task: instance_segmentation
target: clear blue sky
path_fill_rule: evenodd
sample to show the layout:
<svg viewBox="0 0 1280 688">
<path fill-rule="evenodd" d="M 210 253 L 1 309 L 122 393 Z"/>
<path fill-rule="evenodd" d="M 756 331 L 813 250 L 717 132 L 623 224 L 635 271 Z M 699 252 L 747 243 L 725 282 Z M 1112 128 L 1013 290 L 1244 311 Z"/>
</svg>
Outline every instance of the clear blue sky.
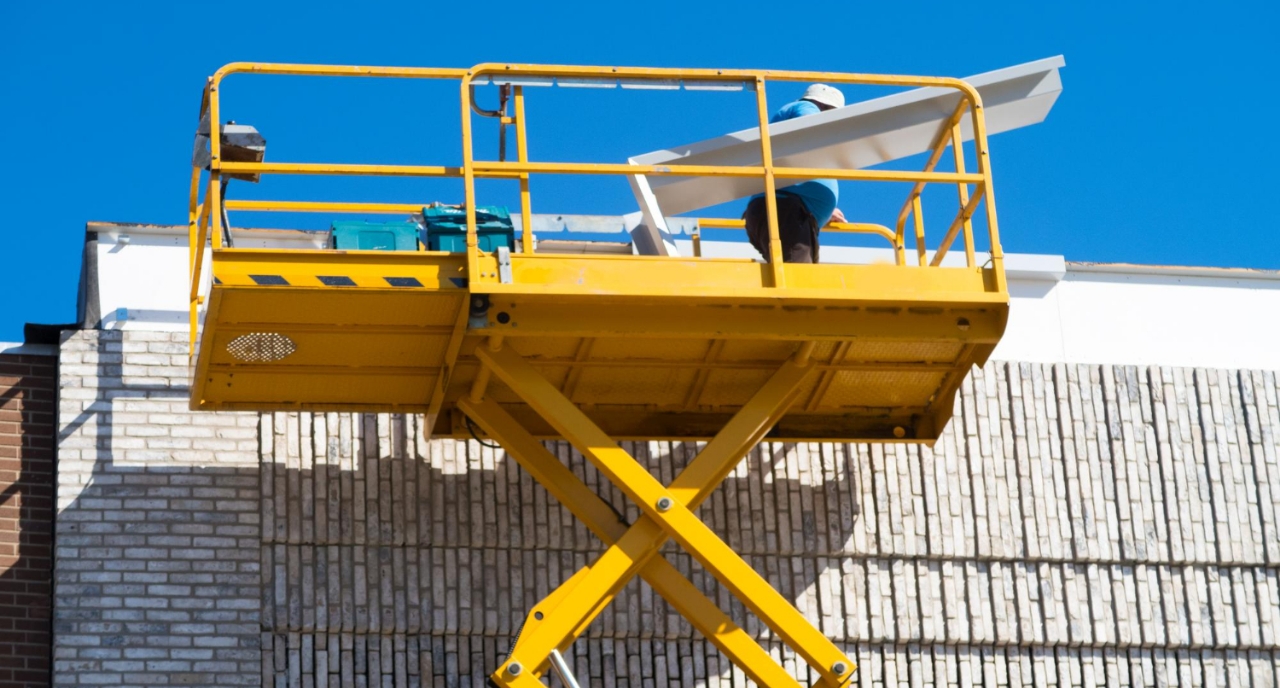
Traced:
<svg viewBox="0 0 1280 688">
<path fill-rule="evenodd" d="M 991 139 L 1003 242 L 1008 252 L 1059 253 L 1072 260 L 1280 268 L 1276 220 L 1278 138 L 1269 126 L 1275 104 L 1277 3 L 863 3 L 624 2 L 571 4 L 314 2 L 220 4 L 14 2 L 0 2 L 0 152 L 0 235 L 7 258 L 0 274 L 0 340 L 20 340 L 23 322 L 72 322 L 81 243 L 86 220 L 183 224 L 194 122 L 202 80 L 226 61 L 263 61 L 463 67 L 484 61 L 827 70 L 963 76 L 1058 54 L 1066 55 L 1065 92 L 1046 123 Z M 268 157 L 275 160 L 452 164 L 458 161 L 456 90 L 433 90 L 420 82 L 377 82 L 234 77 L 225 84 L 226 117 L 256 124 L 269 139 Z M 534 159 L 619 161 L 626 156 L 751 125 L 750 102 L 728 94 L 659 94 L 637 102 L 634 92 L 610 91 L 589 102 L 573 95 L 530 94 Z M 277 178 L 268 185 L 233 190 L 239 197 L 407 201 L 453 200 L 458 187 L 424 182 L 351 183 Z M 635 208 L 619 180 L 575 186 L 572 179 L 535 180 L 535 211 L 621 213 Z M 886 200 L 847 188 L 840 204 L 852 218 L 888 222 Z M 241 216 L 236 223 L 275 227 L 294 218 Z M 796 94 L 784 88 L 770 94 L 775 107 Z M 491 198 L 507 203 L 510 191 L 494 189 Z"/>
</svg>

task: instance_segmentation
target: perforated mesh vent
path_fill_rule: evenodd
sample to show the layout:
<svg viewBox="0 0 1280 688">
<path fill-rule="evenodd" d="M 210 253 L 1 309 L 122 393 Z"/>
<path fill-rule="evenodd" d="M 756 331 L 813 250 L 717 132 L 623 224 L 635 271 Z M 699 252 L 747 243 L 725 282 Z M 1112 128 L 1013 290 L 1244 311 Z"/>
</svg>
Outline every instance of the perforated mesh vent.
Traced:
<svg viewBox="0 0 1280 688">
<path fill-rule="evenodd" d="M 230 341 L 226 348 L 229 354 L 242 362 L 272 362 L 282 360 L 296 351 L 296 344 L 288 337 L 278 333 L 270 333 L 256 332 L 242 335 Z"/>
</svg>

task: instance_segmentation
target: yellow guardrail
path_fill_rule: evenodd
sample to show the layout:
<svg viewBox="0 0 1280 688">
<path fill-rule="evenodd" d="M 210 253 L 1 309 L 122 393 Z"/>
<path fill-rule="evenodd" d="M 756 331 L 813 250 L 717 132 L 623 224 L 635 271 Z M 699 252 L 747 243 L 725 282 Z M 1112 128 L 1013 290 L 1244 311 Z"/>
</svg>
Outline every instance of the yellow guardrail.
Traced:
<svg viewBox="0 0 1280 688">
<path fill-rule="evenodd" d="M 223 66 L 206 82 L 199 114 L 210 121 L 210 161 L 207 172 L 192 165 L 189 201 L 191 332 L 195 340 L 205 245 L 223 249 L 223 210 L 401 214 L 420 211 L 422 204 L 229 200 L 222 198 L 222 175 L 243 174 L 333 175 L 462 178 L 464 182 L 469 273 L 476 273 L 479 259 L 475 213 L 475 179 L 486 178 L 519 180 L 524 251 L 533 251 L 529 179 L 531 174 L 575 174 L 763 177 L 770 238 L 773 286 L 785 286 L 775 195 L 778 180 L 823 178 L 853 181 L 914 183 L 893 228 L 871 223 L 832 223 L 825 230 L 870 233 L 890 241 L 898 265 L 906 266 L 906 224 L 910 218 L 919 267 L 939 266 L 958 236 L 963 238 L 967 267 L 976 267 L 972 218 L 979 205 L 985 205 L 991 262 L 999 289 L 1004 290 L 1003 257 L 1000 246 L 981 96 L 970 84 L 955 78 L 881 75 L 805 71 L 738 70 L 563 66 L 487 63 L 468 69 L 414 68 L 251 63 L 239 62 Z M 463 166 L 389 165 L 222 161 L 219 129 L 222 80 L 233 74 L 259 74 L 368 77 L 456 80 L 460 82 Z M 611 80 L 667 82 L 738 83 L 755 90 L 762 164 L 758 166 L 662 165 L 539 162 L 529 161 L 522 80 Z M 914 87 L 954 88 L 960 95 L 959 103 L 935 139 L 926 165 L 919 171 L 819 169 L 775 166 L 769 134 L 766 83 L 771 81 Z M 929 183 L 956 184 L 959 210 L 930 258 L 927 251 L 920 193 Z M 515 126 L 516 160 L 476 160 L 473 150 L 472 112 L 498 118 L 503 126 Z M 513 114 L 483 111 L 473 102 L 473 87 L 492 82 L 510 84 Z M 976 156 L 976 171 L 967 173 L 960 129 L 966 115 L 971 119 Z M 699 227 L 742 228 L 741 220 L 700 218 Z M 952 149 L 955 172 L 934 171 L 948 147 Z"/>
</svg>

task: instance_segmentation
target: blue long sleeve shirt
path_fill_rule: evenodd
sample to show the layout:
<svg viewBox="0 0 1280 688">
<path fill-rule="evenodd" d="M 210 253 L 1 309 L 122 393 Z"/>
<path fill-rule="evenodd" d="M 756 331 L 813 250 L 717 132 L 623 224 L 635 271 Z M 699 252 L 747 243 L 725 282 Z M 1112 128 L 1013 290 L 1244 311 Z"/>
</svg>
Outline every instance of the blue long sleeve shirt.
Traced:
<svg viewBox="0 0 1280 688">
<path fill-rule="evenodd" d="M 800 198 L 817 221 L 818 228 L 826 225 L 837 206 L 838 200 L 838 188 L 836 180 L 826 179 L 824 180 L 810 180 L 779 189 L 778 191 L 792 194 Z M 771 117 L 770 124 L 822 112 L 818 105 L 806 100 L 800 100 L 785 105 Z M 763 197 L 763 194 L 756 194 L 751 200 Z"/>
</svg>

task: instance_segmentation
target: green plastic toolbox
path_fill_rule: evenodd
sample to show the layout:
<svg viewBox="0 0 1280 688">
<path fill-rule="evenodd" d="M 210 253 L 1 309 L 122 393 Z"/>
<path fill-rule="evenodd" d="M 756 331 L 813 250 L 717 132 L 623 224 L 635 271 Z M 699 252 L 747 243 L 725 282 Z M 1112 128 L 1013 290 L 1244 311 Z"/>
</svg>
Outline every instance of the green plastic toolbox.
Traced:
<svg viewBox="0 0 1280 688">
<path fill-rule="evenodd" d="M 425 225 L 425 243 L 429 251 L 466 252 L 466 213 L 464 208 L 456 206 L 430 206 L 423 209 Z M 502 245 L 514 251 L 514 228 L 506 206 L 477 206 L 476 211 L 478 244 L 481 251 L 494 252 Z"/>
<path fill-rule="evenodd" d="M 327 246 L 335 249 L 350 250 L 417 251 L 420 226 L 414 222 L 391 222 L 381 223 L 361 221 L 337 221 L 332 223 Z"/>
</svg>

